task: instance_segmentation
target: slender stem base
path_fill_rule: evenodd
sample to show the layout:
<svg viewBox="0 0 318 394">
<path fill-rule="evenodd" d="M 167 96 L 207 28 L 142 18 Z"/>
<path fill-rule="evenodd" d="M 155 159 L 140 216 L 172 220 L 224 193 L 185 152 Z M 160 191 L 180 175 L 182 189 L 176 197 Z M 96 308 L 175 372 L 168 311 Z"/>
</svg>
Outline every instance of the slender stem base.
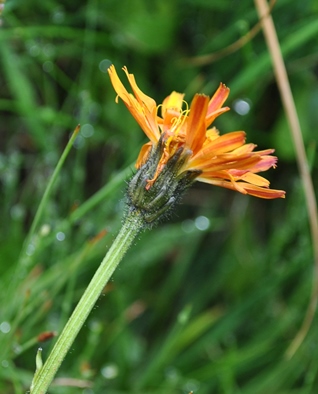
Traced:
<svg viewBox="0 0 318 394">
<path fill-rule="evenodd" d="M 102 291 L 119 263 L 137 235 L 141 230 L 143 226 L 143 221 L 137 211 L 129 213 L 126 217 L 123 226 L 115 240 L 92 279 L 75 309 L 59 337 L 51 353 L 42 368 L 35 374 L 30 391 L 31 394 L 45 394 L 56 373 L 73 343 L 77 335 L 95 304 Z"/>
</svg>

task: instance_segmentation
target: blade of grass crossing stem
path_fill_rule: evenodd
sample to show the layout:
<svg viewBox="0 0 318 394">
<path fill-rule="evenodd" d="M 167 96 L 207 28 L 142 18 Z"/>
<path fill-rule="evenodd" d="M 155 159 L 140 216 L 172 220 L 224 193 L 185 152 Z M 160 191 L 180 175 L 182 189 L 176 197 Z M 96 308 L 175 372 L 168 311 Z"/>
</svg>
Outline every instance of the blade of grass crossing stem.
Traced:
<svg viewBox="0 0 318 394">
<path fill-rule="evenodd" d="M 55 183 L 63 165 L 66 159 L 75 140 L 80 129 L 79 124 L 75 129 L 59 160 L 55 169 L 51 177 L 41 200 L 28 234 L 27 235 L 23 244 L 21 252 L 19 257 L 18 262 L 11 280 L 7 293 L 7 297 L 11 298 L 13 294 L 19 297 L 21 293 L 13 291 L 17 286 L 17 282 L 19 278 L 18 274 L 25 259 L 26 251 L 28 246 L 32 240 L 34 234 L 43 214 L 45 207 L 52 192 Z M 20 310 L 16 311 L 10 310 L 11 314 L 14 313 L 15 318 L 15 322 L 12 322 L 11 331 L 11 335 L 14 335 L 15 331 L 15 323 L 18 316 L 20 316 Z M 9 337 L 7 335 L 4 353 L 5 354 L 9 347 L 11 342 Z M 7 310 L 11 309 L 9 305 L 15 305 L 7 299 L 5 303 L 9 308 Z M 20 303 L 20 309 L 24 306 Z M 9 315 L 5 317 L 11 320 Z M 32 267 L 29 266 L 26 268 L 30 269 Z"/>
<path fill-rule="evenodd" d="M 41 218 L 45 207 L 51 194 L 54 185 L 60 172 L 63 165 L 71 149 L 80 129 L 80 124 L 75 129 L 61 156 L 59 161 L 53 173 L 44 193 L 40 203 L 33 221 L 28 235 L 26 239 L 27 241 L 31 240 L 33 236 Z"/>
</svg>

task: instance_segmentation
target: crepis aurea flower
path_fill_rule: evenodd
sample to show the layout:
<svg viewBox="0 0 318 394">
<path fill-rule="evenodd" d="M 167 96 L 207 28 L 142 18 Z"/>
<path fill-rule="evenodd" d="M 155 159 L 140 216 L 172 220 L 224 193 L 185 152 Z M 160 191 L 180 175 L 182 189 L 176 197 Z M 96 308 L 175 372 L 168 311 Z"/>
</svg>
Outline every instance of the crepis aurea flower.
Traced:
<svg viewBox="0 0 318 394">
<path fill-rule="evenodd" d="M 180 199 L 188 187 L 196 180 L 235 190 L 241 193 L 267 199 L 284 198 L 286 193 L 281 190 L 274 190 L 269 188 L 269 181 L 256 174 L 276 166 L 277 158 L 271 155 L 275 149 L 268 149 L 260 151 L 254 151 L 256 145 L 251 143 L 245 144 L 245 131 L 235 131 L 220 136 L 218 129 L 210 126 L 218 116 L 230 109 L 226 107 L 222 107 L 229 94 L 229 89 L 222 82 L 211 98 L 202 94 L 195 94 L 190 106 L 184 101 L 184 94 L 173 92 L 158 106 L 152 98 L 146 95 L 138 88 L 133 74 L 129 74 L 127 68 L 123 67 L 134 94 L 128 92 L 118 77 L 115 67 L 112 65 L 108 70 L 112 84 L 117 94 L 116 103 L 120 97 L 150 141 L 141 148 L 136 164 L 137 172 L 129 182 L 127 191 L 129 208 L 140 212 L 147 226 L 151 226 L 165 214 L 171 210 Z M 157 114 L 161 106 L 161 116 Z"/>
<path fill-rule="evenodd" d="M 284 197 L 285 191 L 269 190 L 269 182 L 256 174 L 275 166 L 277 159 L 270 155 L 275 151 L 271 149 L 254 152 L 255 144 L 245 144 L 245 132 L 237 131 L 220 136 L 217 130 L 210 126 L 216 117 L 227 111 L 228 107 L 222 107 L 229 93 L 229 89 L 221 83 L 211 100 L 207 95 L 195 94 L 190 107 L 183 100 L 183 94 L 172 92 L 159 107 L 154 100 L 143 93 L 138 87 L 133 76 L 124 68 L 133 92 L 130 95 L 121 82 L 113 65 L 108 70 L 115 90 L 124 103 L 150 140 L 142 148 L 136 163 L 137 171 L 129 182 L 127 190 L 128 208 L 120 231 L 101 263 L 75 309 L 57 340 L 51 353 L 43 365 L 40 349 L 36 357 L 36 370 L 30 388 L 32 394 L 46 393 L 57 371 L 105 286 L 124 255 L 142 229 L 151 227 L 172 210 L 187 188 L 196 180 L 232 189 L 242 193 L 270 199 Z M 161 117 L 157 114 L 161 106 Z"/>
</svg>

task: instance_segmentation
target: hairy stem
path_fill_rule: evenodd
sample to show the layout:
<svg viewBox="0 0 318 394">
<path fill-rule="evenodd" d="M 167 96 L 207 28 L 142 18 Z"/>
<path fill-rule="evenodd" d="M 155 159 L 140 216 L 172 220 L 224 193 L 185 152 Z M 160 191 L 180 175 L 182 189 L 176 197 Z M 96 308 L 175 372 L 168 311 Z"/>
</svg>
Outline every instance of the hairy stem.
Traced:
<svg viewBox="0 0 318 394">
<path fill-rule="evenodd" d="M 108 252 L 102 261 L 99 267 L 71 316 L 59 337 L 52 351 L 44 365 L 35 374 L 30 390 L 31 394 L 42 394 L 46 393 L 49 386 L 73 343 L 78 333 L 85 322 L 88 316 L 105 286 L 111 277 L 114 271 L 135 238 L 142 228 L 143 222 L 138 212 L 134 211 L 126 216 L 122 228 Z"/>
</svg>

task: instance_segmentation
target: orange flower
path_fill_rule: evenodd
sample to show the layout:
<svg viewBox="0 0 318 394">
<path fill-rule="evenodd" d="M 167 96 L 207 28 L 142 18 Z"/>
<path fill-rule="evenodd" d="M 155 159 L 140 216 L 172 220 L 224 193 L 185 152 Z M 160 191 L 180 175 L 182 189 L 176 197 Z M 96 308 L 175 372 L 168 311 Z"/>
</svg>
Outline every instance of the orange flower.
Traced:
<svg viewBox="0 0 318 394">
<path fill-rule="evenodd" d="M 108 70 L 112 84 L 117 94 L 116 103 L 119 96 L 147 136 L 151 140 L 141 148 L 136 164 L 138 170 L 146 163 L 154 149 L 161 145 L 160 156 L 156 163 L 156 168 L 151 179 L 147 179 L 145 187 L 147 191 L 154 185 L 159 176 L 172 158 L 178 156 L 179 164 L 176 172 L 176 176 L 193 173 L 196 180 L 231 189 L 265 199 L 284 198 L 286 193 L 281 190 L 275 190 L 269 189 L 269 181 L 256 174 L 276 166 L 277 158 L 271 155 L 275 149 L 269 149 L 261 151 L 254 151 L 255 144 L 245 144 L 245 131 L 236 131 L 220 136 L 216 127 L 208 128 L 217 117 L 230 109 L 222 106 L 229 94 L 229 90 L 222 82 L 212 98 L 202 94 L 195 94 L 190 107 L 183 99 L 184 95 L 173 91 L 163 102 L 161 106 L 161 116 L 158 115 L 158 107 L 154 100 L 145 94 L 138 88 L 133 74 L 129 74 L 127 68 L 123 67 L 134 94 L 129 94 L 120 80 L 113 65 Z M 184 103 L 186 108 L 182 109 Z"/>
</svg>

